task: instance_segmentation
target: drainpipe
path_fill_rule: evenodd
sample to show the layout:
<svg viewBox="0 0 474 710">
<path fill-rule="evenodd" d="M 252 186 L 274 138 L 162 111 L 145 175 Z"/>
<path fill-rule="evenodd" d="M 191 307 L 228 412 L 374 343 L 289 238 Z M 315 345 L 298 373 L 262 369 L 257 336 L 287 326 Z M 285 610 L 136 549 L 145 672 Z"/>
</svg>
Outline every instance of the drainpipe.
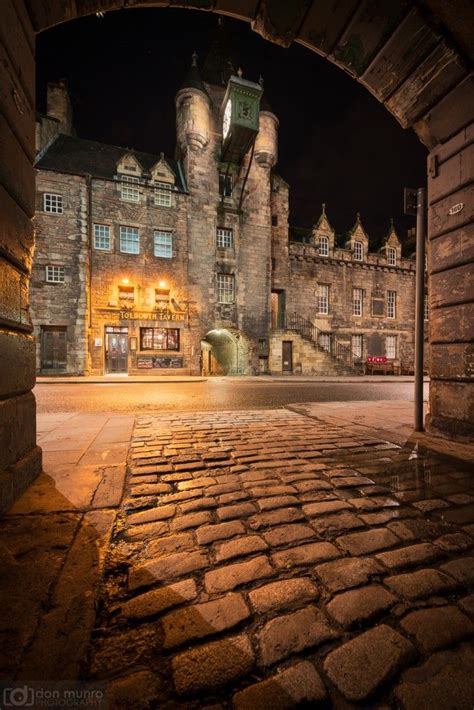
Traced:
<svg viewBox="0 0 474 710">
<path fill-rule="evenodd" d="M 424 342 L 424 308 L 425 286 L 425 249 L 426 227 L 426 188 L 418 188 L 417 194 L 416 237 L 416 289 L 415 312 L 415 431 L 424 431 L 423 408 Z"/>
</svg>

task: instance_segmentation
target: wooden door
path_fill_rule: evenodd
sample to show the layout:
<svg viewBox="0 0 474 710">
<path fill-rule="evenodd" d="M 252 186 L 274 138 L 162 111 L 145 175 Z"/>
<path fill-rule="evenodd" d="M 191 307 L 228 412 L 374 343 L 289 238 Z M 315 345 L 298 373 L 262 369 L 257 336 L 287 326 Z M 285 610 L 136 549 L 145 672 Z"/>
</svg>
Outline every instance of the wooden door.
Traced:
<svg viewBox="0 0 474 710">
<path fill-rule="evenodd" d="M 282 341 L 282 372 L 292 372 L 293 370 L 292 341 Z"/>
<path fill-rule="evenodd" d="M 106 352 L 106 371 L 108 374 L 113 373 L 128 373 L 128 334 L 112 333 L 106 333 L 106 340 L 105 344 Z"/>
<path fill-rule="evenodd" d="M 41 341 L 41 370 L 66 370 L 67 366 L 67 331 L 66 327 L 55 327 L 51 326 L 42 328 Z"/>
</svg>

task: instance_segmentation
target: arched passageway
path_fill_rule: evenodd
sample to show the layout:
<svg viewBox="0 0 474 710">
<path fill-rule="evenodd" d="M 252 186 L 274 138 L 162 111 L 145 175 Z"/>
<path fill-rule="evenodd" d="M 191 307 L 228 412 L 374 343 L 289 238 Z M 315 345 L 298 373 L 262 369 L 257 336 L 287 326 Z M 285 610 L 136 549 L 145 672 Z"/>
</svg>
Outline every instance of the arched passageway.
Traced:
<svg viewBox="0 0 474 710">
<path fill-rule="evenodd" d="M 288 47 L 294 40 L 332 61 L 364 85 L 393 114 L 404 128 L 412 127 L 431 152 L 428 161 L 429 216 L 429 285 L 431 313 L 430 351 L 432 380 L 429 425 L 432 430 L 451 437 L 472 436 L 473 402 L 472 366 L 474 299 L 472 288 L 472 266 L 474 255 L 472 217 L 473 140 L 472 7 L 468 0 L 404 2 L 399 0 L 333 2 L 319 0 L 284 3 L 277 0 L 206 0 L 194 3 L 195 8 L 234 16 L 252 24 L 252 28 L 266 39 Z M 33 247 L 34 184 L 35 34 L 55 25 L 89 14 L 132 7 L 192 7 L 190 2 L 152 0 L 133 3 L 125 0 L 5 0 L 1 7 L 0 38 L 2 58 L 0 65 L 0 238 L 1 293 L 0 300 L 0 345 L 3 357 L 0 373 L 1 507 L 5 508 L 41 469 L 41 454 L 35 443 L 35 403 L 31 390 L 34 383 L 35 355 L 28 309 L 28 283 Z"/>
<path fill-rule="evenodd" d="M 213 329 L 207 333 L 201 347 L 201 366 L 203 375 L 235 375 L 250 374 L 249 353 L 249 348 L 247 339 L 238 331 L 226 329 Z"/>
</svg>

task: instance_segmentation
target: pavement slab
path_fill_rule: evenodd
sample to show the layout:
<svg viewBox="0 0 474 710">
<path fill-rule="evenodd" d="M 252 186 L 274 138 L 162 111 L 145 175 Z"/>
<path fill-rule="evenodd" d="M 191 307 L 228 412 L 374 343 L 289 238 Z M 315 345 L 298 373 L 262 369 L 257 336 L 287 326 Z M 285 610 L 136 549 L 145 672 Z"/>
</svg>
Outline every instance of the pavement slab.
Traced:
<svg viewBox="0 0 474 710">
<path fill-rule="evenodd" d="M 474 690 L 467 670 L 472 657 L 465 641 L 473 634 L 474 561 L 473 478 L 465 465 L 409 445 L 402 446 L 368 428 L 286 409 L 215 412 L 165 413 L 115 419 L 108 415 L 83 417 L 88 444 L 84 450 L 61 448 L 78 445 L 73 430 L 81 425 L 80 416 L 52 417 L 41 432 L 52 444 L 46 470 L 7 515 L 0 536 L 0 555 L 7 572 L 0 584 L 13 603 L 0 613 L 0 626 L 12 650 L 3 659 L 7 677 L 76 677 L 105 681 L 114 702 L 122 707 L 239 708 L 295 707 L 302 703 L 332 707 L 390 707 L 398 701 L 406 708 L 432 705 L 433 688 L 441 688 L 445 707 L 473 707 Z"/>
</svg>

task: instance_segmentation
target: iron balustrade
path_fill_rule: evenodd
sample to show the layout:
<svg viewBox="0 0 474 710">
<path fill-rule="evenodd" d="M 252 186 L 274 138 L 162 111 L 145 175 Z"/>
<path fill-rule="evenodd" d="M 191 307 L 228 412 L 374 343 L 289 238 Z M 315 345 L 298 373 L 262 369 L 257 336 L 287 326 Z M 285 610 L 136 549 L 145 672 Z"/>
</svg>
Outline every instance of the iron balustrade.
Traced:
<svg viewBox="0 0 474 710">
<path fill-rule="evenodd" d="M 295 331 L 307 340 L 324 351 L 328 353 L 339 362 L 350 368 L 359 369 L 357 361 L 361 359 L 354 354 L 350 348 L 340 342 L 334 333 L 329 333 L 322 331 L 310 321 L 295 312 L 286 316 L 285 323 L 286 329 Z"/>
</svg>

